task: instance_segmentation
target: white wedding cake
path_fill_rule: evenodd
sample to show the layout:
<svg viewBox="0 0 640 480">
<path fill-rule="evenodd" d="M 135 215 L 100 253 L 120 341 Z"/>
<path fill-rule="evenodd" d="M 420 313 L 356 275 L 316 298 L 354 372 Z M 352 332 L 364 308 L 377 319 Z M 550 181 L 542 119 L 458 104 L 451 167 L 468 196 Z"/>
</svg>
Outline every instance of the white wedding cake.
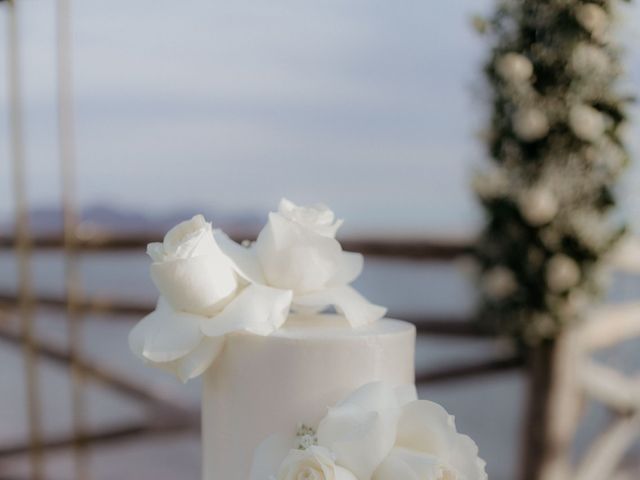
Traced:
<svg viewBox="0 0 640 480">
<path fill-rule="evenodd" d="M 325 206 L 300 207 L 283 199 L 255 242 L 239 245 L 198 216 L 171 229 L 161 243 L 150 244 L 147 251 L 152 259 L 151 276 L 161 295 L 156 309 L 135 326 L 128 339 L 133 352 L 145 362 L 171 372 L 183 381 L 203 375 L 202 414 L 203 480 L 481 480 L 487 478 L 474 441 L 457 432 L 452 417 L 437 404 L 417 399 L 414 384 L 415 327 L 406 322 L 384 318 L 386 309 L 370 303 L 349 284 L 362 272 L 362 255 L 343 251 L 335 236 L 342 222 Z"/>
</svg>

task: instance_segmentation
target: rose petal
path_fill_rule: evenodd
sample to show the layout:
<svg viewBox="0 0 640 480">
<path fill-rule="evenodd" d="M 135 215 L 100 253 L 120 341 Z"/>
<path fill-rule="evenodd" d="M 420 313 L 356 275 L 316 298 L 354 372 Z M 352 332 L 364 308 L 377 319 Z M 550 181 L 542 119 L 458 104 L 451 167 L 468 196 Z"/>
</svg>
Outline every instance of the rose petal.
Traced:
<svg viewBox="0 0 640 480">
<path fill-rule="evenodd" d="M 399 405 L 404 406 L 411 402 L 418 400 L 417 392 L 415 384 L 410 384 L 408 385 L 402 385 L 395 388 L 396 397 Z"/>
<path fill-rule="evenodd" d="M 167 232 L 163 240 L 163 246 L 166 254 L 175 258 L 188 258 L 194 255 L 196 249 L 201 249 L 200 255 L 207 254 L 207 247 L 210 247 L 212 242 L 211 233 L 211 224 L 206 222 L 202 215 L 196 215 L 189 220 L 180 223 Z"/>
<path fill-rule="evenodd" d="M 268 223 L 260 233 L 256 242 L 256 251 L 266 279 L 269 285 L 279 288 L 292 290 L 298 293 L 305 293 L 324 289 L 330 280 L 335 276 L 339 266 L 342 252 L 340 245 L 335 239 L 320 235 L 291 221 L 276 213 L 270 213 Z"/>
<path fill-rule="evenodd" d="M 164 247 L 163 243 L 159 242 L 148 243 L 146 251 L 147 255 L 155 262 L 162 262 L 165 258 L 165 254 Z"/>
<path fill-rule="evenodd" d="M 403 447 L 439 456 L 446 455 L 448 450 L 452 447 L 455 430 L 452 425 L 452 418 L 443 407 L 433 402 L 425 400 L 419 400 L 405 405 L 398 426 L 398 436 L 397 445 Z"/>
<path fill-rule="evenodd" d="M 178 377 L 183 383 L 202 374 L 215 360 L 223 348 L 225 341 L 225 337 L 202 337 L 200 344 L 186 356 L 175 361 L 175 370 Z"/>
<path fill-rule="evenodd" d="M 432 455 L 440 459 L 447 467 L 452 468 L 470 480 L 485 479 L 486 475 L 483 470 L 482 461 L 478 462 L 478 446 L 467 436 L 456 432 L 454 418 L 446 412 L 446 410 L 436 403 L 424 400 L 418 400 L 404 406 L 398 426 L 397 446 Z"/>
<path fill-rule="evenodd" d="M 335 220 L 335 213 L 324 204 L 318 204 L 310 206 L 298 206 L 286 198 L 282 198 L 279 204 L 278 213 L 286 218 L 314 231 L 319 234 L 328 237 L 335 238 L 337 231 L 343 223 L 343 220 Z"/>
<path fill-rule="evenodd" d="M 256 250 L 254 246 L 248 248 L 238 244 L 231 239 L 221 230 L 218 229 L 214 231 L 214 238 L 221 249 L 231 261 L 234 266 L 237 273 L 248 282 L 253 283 L 265 284 L 266 282 L 259 261 Z"/>
<path fill-rule="evenodd" d="M 200 330 L 201 317 L 171 310 L 160 302 L 158 308 L 141 320 L 131 331 L 129 335 L 129 344 L 132 351 L 141 358 L 155 362 L 167 362 L 175 360 L 189 353 L 198 345 L 202 338 Z"/>
<path fill-rule="evenodd" d="M 250 480 L 268 480 L 277 472 L 282 462 L 294 446 L 295 441 L 295 437 L 281 434 L 274 434 L 263 441 L 257 448 L 254 453 L 250 476 Z"/>
<path fill-rule="evenodd" d="M 396 425 L 400 411 L 394 388 L 380 382 L 376 382 L 361 387 L 329 411 L 319 424 L 317 432 L 319 444 L 325 446 L 336 454 L 336 463 L 354 473 L 357 478 L 370 478 L 376 468 L 392 449 L 396 436 Z"/>
<path fill-rule="evenodd" d="M 477 444 L 468 436 L 463 434 L 458 434 L 456 438 L 456 444 L 455 449 L 451 452 L 451 456 L 449 460 L 451 466 L 458 472 L 464 475 L 471 480 L 487 480 L 488 476 L 485 470 L 486 462 L 479 457 L 479 452 Z"/>
<path fill-rule="evenodd" d="M 226 257 L 204 256 L 158 263 L 152 263 L 151 268 L 151 278 L 158 289 L 171 305 L 176 310 L 207 316 L 214 314 L 220 307 L 235 291 L 237 287 L 237 280 L 230 263 Z"/>
<path fill-rule="evenodd" d="M 351 472 L 344 468 L 336 465 L 335 470 L 335 480 L 358 480 L 356 476 Z"/>
<path fill-rule="evenodd" d="M 401 448 L 394 448 L 389 455 L 376 470 L 371 480 L 438 480 L 442 479 L 442 467 L 437 458 L 428 455 L 422 454 Z"/>
<path fill-rule="evenodd" d="M 255 284 L 248 286 L 226 306 L 224 310 L 213 318 L 201 320 L 201 331 L 208 336 L 220 336 L 228 333 L 244 331 L 260 335 L 268 335 L 282 326 L 286 320 L 291 302 L 293 292 L 286 290 L 282 290 Z"/>
<path fill-rule="evenodd" d="M 387 309 L 371 303 L 354 289 L 349 286 L 331 288 L 323 291 L 301 295 L 295 295 L 293 302 L 293 306 L 312 307 L 322 307 L 333 306 L 346 317 L 350 324 L 354 328 L 368 324 L 380 319 L 386 314 Z"/>
<path fill-rule="evenodd" d="M 353 252 L 342 252 L 337 272 L 336 273 L 329 283 L 330 286 L 338 286 L 350 284 L 352 282 L 361 274 L 363 267 L 364 259 L 362 254 Z"/>
</svg>

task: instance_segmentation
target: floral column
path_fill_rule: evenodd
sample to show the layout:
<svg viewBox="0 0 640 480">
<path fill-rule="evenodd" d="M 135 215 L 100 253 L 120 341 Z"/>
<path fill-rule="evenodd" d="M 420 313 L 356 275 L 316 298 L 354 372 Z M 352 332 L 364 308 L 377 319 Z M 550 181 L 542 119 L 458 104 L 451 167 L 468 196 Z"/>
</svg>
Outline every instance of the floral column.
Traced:
<svg viewBox="0 0 640 480">
<path fill-rule="evenodd" d="M 513 0 L 499 3 L 492 19 L 477 22 L 477 26 L 492 38 L 493 48 L 486 70 L 492 94 L 492 114 L 487 142 L 492 165 L 475 177 L 474 188 L 488 217 L 477 248 L 480 271 L 481 300 L 480 317 L 484 325 L 496 332 L 517 338 L 522 344 L 535 345 L 557 336 L 567 324 L 578 318 L 600 290 L 600 267 L 604 256 L 624 231 L 624 224 L 610 212 L 615 205 L 614 184 L 629 159 L 620 137 L 626 99 L 617 92 L 616 84 L 621 72 L 617 50 L 610 37 L 614 1 L 546 0 Z"/>
</svg>

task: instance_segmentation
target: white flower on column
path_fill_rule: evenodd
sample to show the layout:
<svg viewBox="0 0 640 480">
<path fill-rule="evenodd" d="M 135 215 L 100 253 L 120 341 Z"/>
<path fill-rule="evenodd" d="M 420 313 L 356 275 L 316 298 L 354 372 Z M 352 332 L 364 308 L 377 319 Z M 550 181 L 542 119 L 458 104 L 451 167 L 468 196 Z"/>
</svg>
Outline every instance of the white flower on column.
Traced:
<svg viewBox="0 0 640 480">
<path fill-rule="evenodd" d="M 555 217 L 558 212 L 559 206 L 557 199 L 550 190 L 544 187 L 539 186 L 523 193 L 519 200 L 519 208 L 523 217 L 533 226 L 538 226 L 543 225 L 549 222 Z"/>
<path fill-rule="evenodd" d="M 482 289 L 488 297 L 494 300 L 501 300 L 509 296 L 517 290 L 517 281 L 513 271 L 503 266 L 496 266 L 485 273 L 482 278 Z"/>
<path fill-rule="evenodd" d="M 564 254 L 555 254 L 549 261 L 546 268 L 546 281 L 548 286 L 551 291 L 561 293 L 573 287 L 579 283 L 581 276 L 580 268 L 576 261 Z"/>
<path fill-rule="evenodd" d="M 590 106 L 582 104 L 578 104 L 571 107 L 569 114 L 568 122 L 571 129 L 577 137 L 585 141 L 593 142 L 599 139 L 606 129 L 606 123 L 604 115 L 594 108 Z"/>
<path fill-rule="evenodd" d="M 343 467 L 336 465 L 333 453 L 323 447 L 315 446 L 311 446 L 304 450 L 298 449 L 290 450 L 280 466 L 278 473 L 274 476 L 275 480 L 358 480 L 356 476 Z"/>
<path fill-rule="evenodd" d="M 212 227 L 200 214 L 190 220 L 181 223 L 168 232 L 162 243 L 151 243 L 146 250 L 152 259 L 151 276 L 161 295 L 156 309 L 140 321 L 129 334 L 130 349 L 145 362 L 173 373 L 183 382 L 200 375 L 213 362 L 223 347 L 225 334 L 240 331 L 268 335 L 281 326 L 287 317 L 292 296 L 291 292 L 260 285 L 249 285 L 236 275 L 234 264 L 219 247 L 214 237 Z"/>
<path fill-rule="evenodd" d="M 599 75 L 611 73 L 611 63 L 608 54 L 601 48 L 594 45 L 582 42 L 577 45 L 574 50 L 571 57 L 571 67 L 578 73 L 585 75 L 595 74 Z"/>
<path fill-rule="evenodd" d="M 483 199 L 491 199 L 498 198 L 507 194 L 509 190 L 509 179 L 503 169 L 495 168 L 489 171 L 480 173 L 473 178 L 472 186 L 475 192 Z"/>
<path fill-rule="evenodd" d="M 523 55 L 511 52 L 503 55 L 496 60 L 496 71 L 504 80 L 515 83 L 524 82 L 530 80 L 533 74 L 533 66 L 530 60 Z"/>
<path fill-rule="evenodd" d="M 542 139 L 546 136 L 549 130 L 549 123 L 547 117 L 544 112 L 536 108 L 530 108 L 519 111 L 515 114 L 513 120 L 513 128 L 518 138 L 526 142 L 530 142 Z"/>
<path fill-rule="evenodd" d="M 602 41 L 606 40 L 606 34 L 609 23 L 609 17 L 605 10 L 597 4 L 591 3 L 587 3 L 577 7 L 575 14 L 578 23 L 586 30 L 597 40 Z"/>
<path fill-rule="evenodd" d="M 247 248 L 237 244 L 220 232 L 216 234 L 216 239 L 225 253 L 232 259 L 239 275 L 250 283 L 293 292 L 292 308 L 296 310 L 320 311 L 333 305 L 354 327 L 370 323 L 384 316 L 386 309 L 370 303 L 349 285 L 361 272 L 364 260 L 361 254 L 343 251 L 341 245 L 335 238 L 336 233 L 343 221 L 336 219 L 334 213 L 324 205 L 301 207 L 284 198 L 280 203 L 278 211 L 270 213 L 267 225 L 261 231 L 255 243 Z"/>
</svg>

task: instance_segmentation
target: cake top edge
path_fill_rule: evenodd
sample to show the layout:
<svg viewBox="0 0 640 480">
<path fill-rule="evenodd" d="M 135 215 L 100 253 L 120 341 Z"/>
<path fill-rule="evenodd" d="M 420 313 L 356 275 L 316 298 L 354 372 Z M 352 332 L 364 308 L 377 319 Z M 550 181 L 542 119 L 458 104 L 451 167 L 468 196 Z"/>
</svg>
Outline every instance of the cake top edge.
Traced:
<svg viewBox="0 0 640 480">
<path fill-rule="evenodd" d="M 285 338 L 294 337 L 328 337 L 332 338 L 349 337 L 362 337 L 380 335 L 405 334 L 409 332 L 415 332 L 415 327 L 412 323 L 401 320 L 386 317 L 372 323 L 356 328 L 352 328 L 344 316 L 336 314 L 317 314 L 313 315 L 303 314 L 292 314 L 278 331 L 274 333 L 274 336 Z"/>
</svg>

